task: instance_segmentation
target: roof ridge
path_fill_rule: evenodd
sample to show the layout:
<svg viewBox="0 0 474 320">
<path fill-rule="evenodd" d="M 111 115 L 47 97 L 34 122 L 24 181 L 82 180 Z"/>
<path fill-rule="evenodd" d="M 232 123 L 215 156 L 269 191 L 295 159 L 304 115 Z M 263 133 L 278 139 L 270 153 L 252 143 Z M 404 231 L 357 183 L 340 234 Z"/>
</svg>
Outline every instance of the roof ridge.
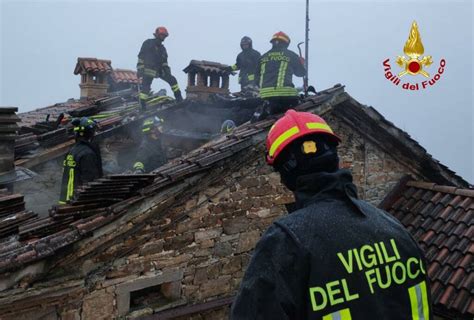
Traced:
<svg viewBox="0 0 474 320">
<path fill-rule="evenodd" d="M 446 193 L 474 198 L 474 189 L 464 188 L 460 188 L 453 186 L 439 185 L 431 182 L 419 181 L 412 180 L 407 182 L 406 186 L 408 187 L 412 187 L 434 191 L 444 193 Z"/>
</svg>

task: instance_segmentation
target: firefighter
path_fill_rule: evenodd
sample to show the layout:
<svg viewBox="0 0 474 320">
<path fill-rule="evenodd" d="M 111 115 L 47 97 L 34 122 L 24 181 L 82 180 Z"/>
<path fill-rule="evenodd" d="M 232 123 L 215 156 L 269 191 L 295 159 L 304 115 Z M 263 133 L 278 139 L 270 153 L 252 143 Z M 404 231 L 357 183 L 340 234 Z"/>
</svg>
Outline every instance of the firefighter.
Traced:
<svg viewBox="0 0 474 320">
<path fill-rule="evenodd" d="M 97 126 L 96 122 L 86 117 L 79 118 L 81 119 L 76 118 L 71 122 L 74 128 L 76 143 L 67 154 L 63 162 L 63 175 L 59 203 L 64 204 L 68 202 L 72 199 L 77 188 L 89 182 L 99 178 L 103 175 L 101 154 L 98 145 L 93 142 L 93 140 Z"/>
<path fill-rule="evenodd" d="M 183 100 L 179 86 L 175 77 L 171 73 L 171 71 L 167 61 L 168 57 L 166 49 L 162 43 L 169 36 L 167 29 L 164 27 L 157 27 L 154 34 L 155 39 L 148 39 L 144 41 L 138 55 L 137 71 L 138 77 L 142 79 L 139 96 L 140 103 L 143 109 L 146 109 L 146 102 L 149 97 L 152 82 L 154 78 L 161 78 L 169 84 L 174 94 L 176 101 L 180 102 Z"/>
<path fill-rule="evenodd" d="M 255 88 L 257 85 L 256 73 L 258 68 L 261 55 L 257 50 L 253 49 L 252 40 L 249 36 L 245 36 L 241 39 L 240 46 L 242 50 L 238 55 L 236 59 L 236 63 L 228 68 L 229 72 L 240 70 L 239 77 L 239 83 L 241 86 L 241 92 Z"/>
<path fill-rule="evenodd" d="M 290 39 L 288 35 L 281 31 L 274 34 L 271 40 L 272 48 L 261 57 L 257 74 L 259 80 L 260 96 L 264 101 L 263 105 L 258 108 L 252 118 L 251 122 L 259 121 L 265 118 L 270 114 L 280 113 L 291 107 L 296 106 L 299 102 L 299 98 L 297 90 L 292 81 L 293 75 L 300 77 L 305 76 L 304 60 L 292 51 L 288 50 Z"/>
<path fill-rule="evenodd" d="M 426 263 L 421 250 L 407 230 L 391 215 L 359 199 L 350 171 L 338 168 L 339 159 L 336 147 L 340 140 L 322 118 L 313 114 L 290 109 L 272 128 L 267 137 L 267 162 L 280 174 L 282 183 L 293 192 L 296 200 L 295 211 L 273 223 L 257 244 L 231 311 L 231 319 L 399 319 L 433 319 Z"/>
<path fill-rule="evenodd" d="M 163 120 L 156 116 L 145 119 L 142 126 L 142 140 L 137 153 L 136 161 L 133 166 L 134 173 L 138 174 L 148 172 L 157 168 L 167 162 L 166 156 L 163 150 L 161 138 Z"/>
</svg>

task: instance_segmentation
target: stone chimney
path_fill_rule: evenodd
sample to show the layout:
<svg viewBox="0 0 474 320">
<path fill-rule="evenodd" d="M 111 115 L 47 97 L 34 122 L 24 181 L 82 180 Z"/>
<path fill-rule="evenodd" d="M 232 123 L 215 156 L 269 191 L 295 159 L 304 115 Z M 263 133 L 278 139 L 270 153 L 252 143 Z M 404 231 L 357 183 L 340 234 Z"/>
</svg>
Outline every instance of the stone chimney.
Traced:
<svg viewBox="0 0 474 320">
<path fill-rule="evenodd" d="M 0 188 L 9 184 L 16 180 L 16 176 L 14 160 L 15 154 L 14 147 L 18 129 L 17 122 L 21 122 L 16 113 L 18 109 L 14 107 L 0 107 Z"/>
<path fill-rule="evenodd" d="M 78 58 L 74 73 L 76 75 L 81 74 L 80 90 L 81 88 L 80 98 L 91 98 L 98 97 L 106 95 L 109 87 L 107 80 L 107 75 L 112 72 L 111 61 L 109 60 L 104 60 L 93 58 Z"/>
<path fill-rule="evenodd" d="M 216 62 L 192 60 L 188 66 L 183 71 L 188 74 L 188 85 L 186 91 L 187 93 L 186 98 L 192 100 L 207 101 L 211 94 L 222 94 L 227 95 L 230 93 L 229 88 L 229 78 L 230 72 L 225 70 L 227 66 Z"/>
</svg>

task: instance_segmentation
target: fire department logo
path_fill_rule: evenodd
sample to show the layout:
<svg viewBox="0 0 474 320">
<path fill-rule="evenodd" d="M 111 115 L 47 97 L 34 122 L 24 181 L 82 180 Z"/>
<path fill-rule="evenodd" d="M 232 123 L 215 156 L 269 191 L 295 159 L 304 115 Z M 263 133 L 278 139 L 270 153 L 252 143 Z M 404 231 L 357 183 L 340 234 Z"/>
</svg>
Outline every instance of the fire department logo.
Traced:
<svg viewBox="0 0 474 320">
<path fill-rule="evenodd" d="M 423 56 L 424 52 L 424 48 L 416 20 L 412 24 L 408 39 L 403 49 L 405 55 L 396 57 L 396 62 L 403 70 L 397 74 L 392 73 L 390 63 L 390 59 L 386 59 L 383 63 L 385 73 L 385 77 L 395 85 L 399 86 L 401 82 L 401 78 L 406 75 L 416 76 L 421 75 L 426 78 L 430 78 L 430 74 L 425 69 L 429 67 L 433 64 L 432 55 L 427 55 Z M 408 90 L 414 90 L 414 91 L 427 88 L 434 85 L 442 76 L 446 63 L 445 59 L 440 59 L 438 71 L 431 79 L 423 81 L 420 83 L 414 83 L 406 82 L 402 84 L 402 88 Z"/>
<path fill-rule="evenodd" d="M 429 74 L 423 70 L 423 66 L 429 67 L 432 63 L 432 56 L 425 56 L 420 59 L 419 58 L 424 52 L 424 47 L 422 43 L 417 24 L 414 20 L 411 28 L 408 40 L 406 42 L 404 47 L 404 51 L 405 55 L 409 57 L 408 59 L 404 56 L 398 56 L 396 61 L 399 66 L 404 68 L 404 71 L 400 72 L 397 76 L 401 77 L 407 74 L 416 75 L 421 74 L 429 79 Z"/>
</svg>

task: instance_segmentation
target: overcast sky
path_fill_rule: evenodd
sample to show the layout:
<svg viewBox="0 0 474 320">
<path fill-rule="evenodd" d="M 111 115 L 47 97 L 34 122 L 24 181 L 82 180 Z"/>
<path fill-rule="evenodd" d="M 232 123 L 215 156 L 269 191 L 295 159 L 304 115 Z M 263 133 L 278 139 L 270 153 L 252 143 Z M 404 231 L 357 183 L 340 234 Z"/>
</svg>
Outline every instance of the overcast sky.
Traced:
<svg viewBox="0 0 474 320">
<path fill-rule="evenodd" d="M 406 131 L 436 158 L 470 182 L 474 183 L 473 98 L 473 32 L 472 28 L 473 12 L 472 1 L 328 1 L 324 2 L 311 0 L 309 75 L 310 83 L 321 90 L 342 82 L 349 94 L 362 103 L 374 107 L 398 127 Z M 281 29 L 293 39 L 289 49 L 297 51 L 296 44 L 304 39 L 305 0 L 279 1 L 20 1 L 1 0 L 1 53 L 0 106 L 17 106 L 22 112 L 79 97 L 79 76 L 74 76 L 73 71 L 78 57 L 94 57 L 112 60 L 112 67 L 135 69 L 136 56 L 143 40 L 151 37 L 156 26 L 163 25 L 168 28 L 170 35 L 165 42 L 169 55 L 169 63 L 182 89 L 186 84 L 186 76 L 182 71 L 193 58 L 232 64 L 240 50 L 239 43 L 241 37 L 247 35 L 253 38 L 254 47 L 262 53 L 270 48 L 269 40 L 272 34 Z M 400 69 L 394 61 L 401 54 L 413 20 L 417 20 L 426 55 L 432 55 L 434 64 L 426 69 L 433 78 L 441 59 L 446 59 L 445 71 L 435 85 L 425 90 L 410 92 L 385 80 L 382 62 L 389 57 L 393 69 L 398 73 Z M 401 81 L 420 82 L 425 80 L 423 76 L 404 76 Z M 170 92 L 169 86 L 160 81 L 154 81 L 153 90 L 164 87 Z M 237 77 L 233 77 L 231 90 L 238 91 Z M 296 79 L 296 85 L 301 85 L 301 79 Z"/>
</svg>

